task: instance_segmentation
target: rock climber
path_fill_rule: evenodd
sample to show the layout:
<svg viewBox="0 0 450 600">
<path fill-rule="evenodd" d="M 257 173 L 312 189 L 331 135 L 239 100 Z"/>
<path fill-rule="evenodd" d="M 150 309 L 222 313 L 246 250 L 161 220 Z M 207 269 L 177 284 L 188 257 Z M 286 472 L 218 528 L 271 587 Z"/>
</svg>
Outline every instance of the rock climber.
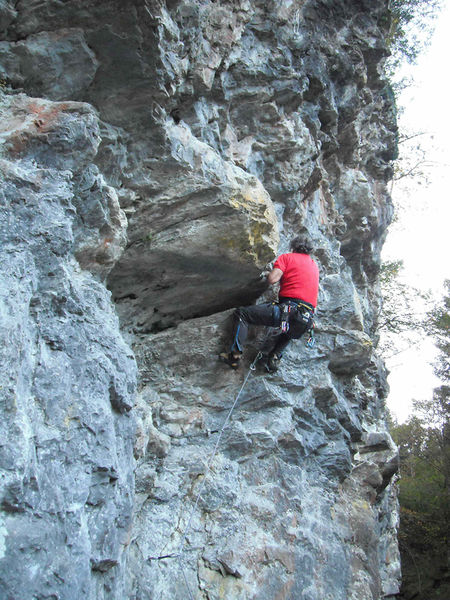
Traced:
<svg viewBox="0 0 450 600">
<path fill-rule="evenodd" d="M 279 255 L 267 277 L 267 282 L 271 285 L 280 282 L 278 303 L 267 303 L 237 308 L 234 313 L 233 337 L 230 351 L 220 354 L 220 358 L 232 368 L 238 369 L 250 325 L 280 328 L 280 334 L 276 336 L 272 349 L 268 352 L 266 367 L 267 371 L 274 372 L 278 369 L 282 354 L 291 339 L 297 339 L 312 328 L 314 312 L 317 303 L 319 284 L 319 270 L 317 265 L 310 255 L 313 250 L 312 242 L 305 236 L 293 238 L 291 245 L 291 252 Z"/>
</svg>

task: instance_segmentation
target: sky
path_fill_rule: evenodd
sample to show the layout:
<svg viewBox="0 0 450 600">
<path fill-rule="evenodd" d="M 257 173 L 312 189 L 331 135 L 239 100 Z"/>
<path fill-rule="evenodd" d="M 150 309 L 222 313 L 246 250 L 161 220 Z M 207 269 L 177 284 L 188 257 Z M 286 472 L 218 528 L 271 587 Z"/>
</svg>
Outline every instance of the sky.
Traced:
<svg viewBox="0 0 450 600">
<path fill-rule="evenodd" d="M 413 180 L 395 183 L 392 191 L 393 203 L 399 206 L 397 222 L 390 226 L 382 257 L 386 260 L 402 259 L 404 263 L 402 279 L 423 291 L 431 290 L 437 299 L 443 296 L 443 281 L 450 278 L 450 238 L 449 234 L 450 214 L 450 123 L 448 101 L 450 94 L 450 79 L 448 75 L 448 61 L 450 57 L 450 0 L 445 0 L 435 25 L 435 30 L 429 48 L 420 55 L 416 65 L 409 68 L 405 67 L 404 72 L 412 76 L 414 83 L 401 94 L 399 104 L 405 108 L 399 120 L 401 130 L 426 134 L 415 138 L 426 150 L 426 161 L 433 164 L 427 169 L 429 182 L 421 185 Z M 399 422 L 404 422 L 411 413 L 413 399 L 427 399 L 432 397 L 432 390 L 440 383 L 433 373 L 432 362 L 437 353 L 431 341 L 418 336 L 415 345 L 402 352 L 395 353 L 385 361 L 390 373 L 388 380 L 391 389 L 387 401 L 388 408 Z M 405 341 L 400 347 L 407 348 L 409 344 Z"/>
</svg>

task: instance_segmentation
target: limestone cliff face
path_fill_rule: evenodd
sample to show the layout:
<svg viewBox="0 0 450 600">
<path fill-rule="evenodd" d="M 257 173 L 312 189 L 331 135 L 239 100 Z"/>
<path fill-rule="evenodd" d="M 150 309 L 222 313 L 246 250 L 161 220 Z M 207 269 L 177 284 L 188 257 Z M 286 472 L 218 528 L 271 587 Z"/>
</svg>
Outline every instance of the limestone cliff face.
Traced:
<svg viewBox="0 0 450 600">
<path fill-rule="evenodd" d="M 1 385 L 0 591 L 4 598 L 118 599 L 379 600 L 398 592 L 399 562 L 396 540 L 396 501 L 392 483 L 399 458 L 385 426 L 386 378 L 376 351 L 379 253 L 392 211 L 387 186 L 395 153 L 396 128 L 392 94 L 383 74 L 389 13 L 387 1 L 325 0 L 132 0 L 0 1 L 0 91 Z M 316 347 L 307 349 L 303 340 L 291 344 L 276 375 L 247 371 L 264 338 L 258 333 L 250 341 L 241 372 L 232 372 L 216 358 L 228 341 L 231 308 L 272 297 L 259 275 L 297 232 L 312 236 L 321 273 Z M 210 458 L 230 407 L 246 381 L 215 454 Z"/>
</svg>

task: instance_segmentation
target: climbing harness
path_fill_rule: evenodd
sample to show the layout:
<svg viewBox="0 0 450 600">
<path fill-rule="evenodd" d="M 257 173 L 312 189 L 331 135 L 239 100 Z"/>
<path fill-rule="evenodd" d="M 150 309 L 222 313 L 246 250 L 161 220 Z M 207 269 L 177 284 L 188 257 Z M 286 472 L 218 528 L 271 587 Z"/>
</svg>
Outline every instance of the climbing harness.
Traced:
<svg viewBox="0 0 450 600">
<path fill-rule="evenodd" d="M 310 334 L 307 344 L 308 348 L 312 348 L 315 342 L 313 333 L 314 323 L 314 310 L 312 306 L 300 301 L 287 300 L 279 303 L 274 302 L 273 304 L 279 308 L 280 312 L 280 328 L 281 332 L 286 333 L 290 329 L 289 320 L 291 312 L 296 311 L 296 317 L 306 325 L 307 329 L 305 331 L 311 333 Z"/>
</svg>

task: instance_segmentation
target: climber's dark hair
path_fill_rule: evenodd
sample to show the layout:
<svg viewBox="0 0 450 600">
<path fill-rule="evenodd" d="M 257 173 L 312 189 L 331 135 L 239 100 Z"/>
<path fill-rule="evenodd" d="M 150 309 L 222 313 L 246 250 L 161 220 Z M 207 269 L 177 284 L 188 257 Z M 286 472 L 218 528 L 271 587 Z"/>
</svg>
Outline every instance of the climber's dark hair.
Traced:
<svg viewBox="0 0 450 600">
<path fill-rule="evenodd" d="M 309 238 L 305 236 L 298 236 L 291 241 L 291 248 L 292 252 L 306 254 L 310 254 L 313 250 L 313 246 Z"/>
</svg>

